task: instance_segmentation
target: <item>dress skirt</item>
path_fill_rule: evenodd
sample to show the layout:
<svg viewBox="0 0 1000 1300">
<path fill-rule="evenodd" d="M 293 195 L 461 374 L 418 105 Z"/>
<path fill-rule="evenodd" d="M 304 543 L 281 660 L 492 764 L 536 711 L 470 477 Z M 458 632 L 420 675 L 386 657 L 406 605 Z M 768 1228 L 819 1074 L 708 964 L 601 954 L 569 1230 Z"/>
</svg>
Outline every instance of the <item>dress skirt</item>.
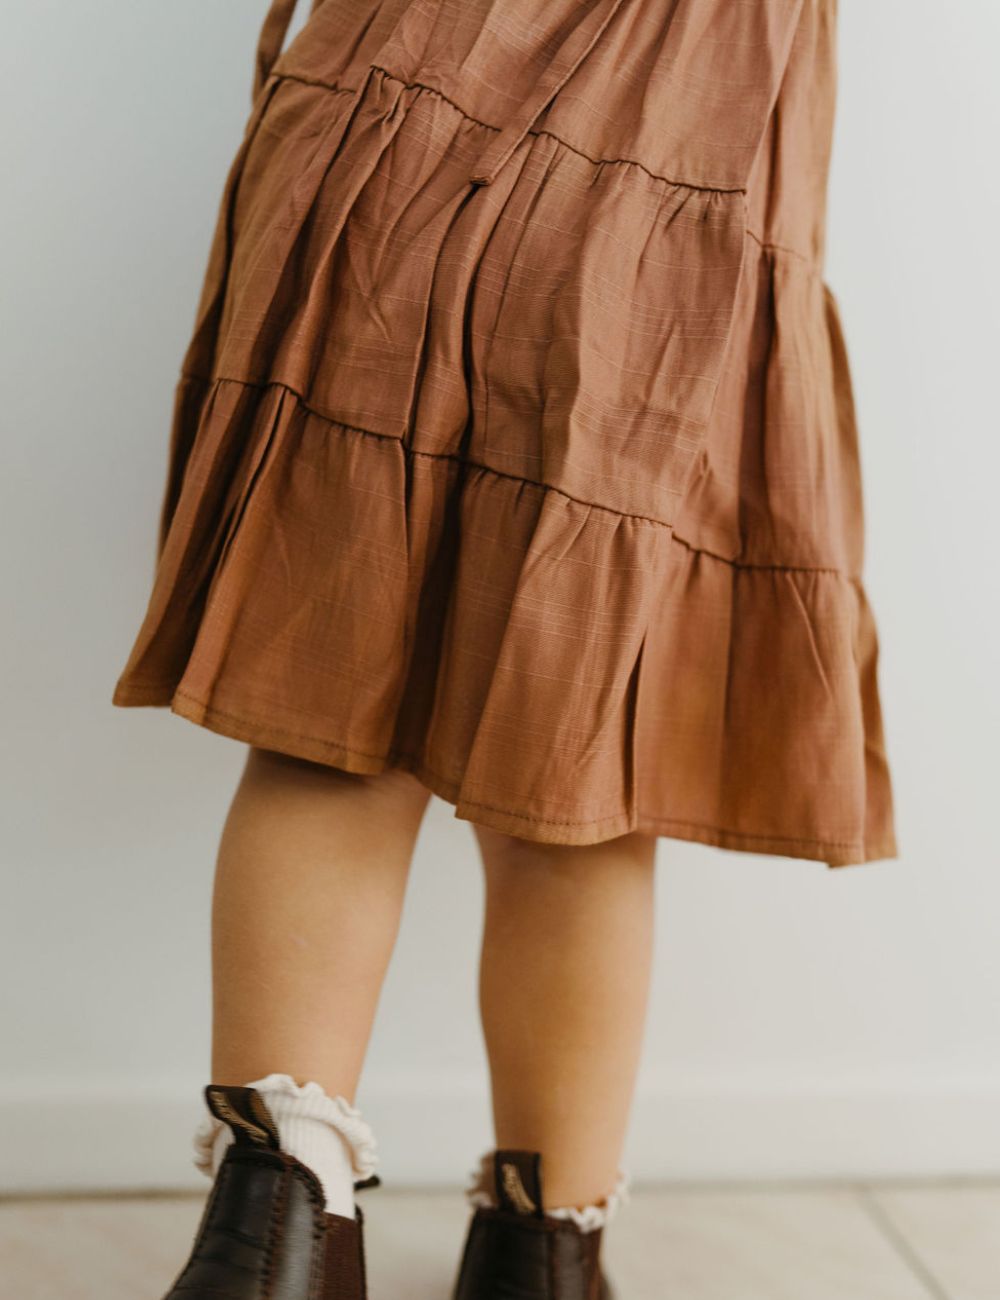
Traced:
<svg viewBox="0 0 1000 1300">
<path fill-rule="evenodd" d="M 117 706 L 159 705 L 225 736 L 358 773 L 406 768 L 454 807 L 456 816 L 539 842 L 585 845 L 637 830 L 733 849 L 843 865 L 896 856 L 891 787 L 879 709 L 876 627 L 862 581 L 863 513 L 855 407 L 837 303 L 824 278 L 825 194 L 835 108 L 835 0 L 320 0 L 282 53 L 293 0 L 276 0 L 262 33 L 251 115 L 226 181 L 199 308 L 177 386 L 153 584 L 142 625 L 112 694 Z"/>
</svg>

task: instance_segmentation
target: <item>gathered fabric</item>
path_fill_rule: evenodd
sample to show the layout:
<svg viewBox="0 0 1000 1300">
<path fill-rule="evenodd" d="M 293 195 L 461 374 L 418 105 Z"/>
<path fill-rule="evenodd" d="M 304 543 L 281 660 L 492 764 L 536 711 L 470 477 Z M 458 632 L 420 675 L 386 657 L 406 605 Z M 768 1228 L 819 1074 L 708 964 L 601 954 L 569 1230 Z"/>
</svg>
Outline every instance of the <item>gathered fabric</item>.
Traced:
<svg viewBox="0 0 1000 1300">
<path fill-rule="evenodd" d="M 824 277 L 825 199 L 835 100 L 835 0 L 550 0 L 321 0 L 283 51 L 291 3 L 277 0 L 264 26 L 248 125 L 227 178 L 192 337 L 178 379 L 152 589 L 142 623 L 112 696 L 116 705 L 159 705 L 223 735 L 360 773 L 407 768 L 466 819 L 535 841 L 584 845 L 636 830 L 734 849 L 845 865 L 896 856 L 891 783 L 878 692 L 878 638 L 863 579 L 863 515 L 857 421 L 839 305 Z"/>
</svg>

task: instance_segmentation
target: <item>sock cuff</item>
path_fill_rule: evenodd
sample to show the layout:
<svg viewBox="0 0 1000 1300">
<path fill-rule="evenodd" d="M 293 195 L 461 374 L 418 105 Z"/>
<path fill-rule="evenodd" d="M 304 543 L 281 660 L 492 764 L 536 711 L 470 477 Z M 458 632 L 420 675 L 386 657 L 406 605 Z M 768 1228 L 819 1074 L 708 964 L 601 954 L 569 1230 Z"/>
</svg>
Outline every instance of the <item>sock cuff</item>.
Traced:
<svg viewBox="0 0 1000 1300">
<path fill-rule="evenodd" d="M 604 1227 L 629 1200 L 631 1178 L 627 1171 L 619 1169 L 614 1187 L 601 1201 L 582 1207 L 566 1207 L 544 1208 L 545 1216 L 569 1220 L 585 1233 Z M 474 1208 L 495 1208 L 497 1204 L 494 1182 L 493 1163 L 493 1150 L 482 1155 L 476 1167 L 470 1172 L 468 1185 L 465 1191 L 466 1200 Z"/>
<path fill-rule="evenodd" d="M 341 1095 L 330 1097 L 318 1082 L 310 1081 L 300 1085 L 288 1074 L 272 1073 L 243 1085 L 255 1088 L 261 1093 L 278 1128 L 298 1120 L 321 1120 L 339 1133 L 349 1149 L 355 1181 L 366 1179 L 374 1172 L 378 1158 L 374 1135 L 358 1108 L 353 1106 Z M 209 1111 L 197 1127 L 193 1137 L 194 1155 L 193 1162 L 198 1169 L 209 1177 L 213 1177 L 213 1156 L 217 1141 L 225 1145 L 230 1131 L 225 1123 Z"/>
</svg>

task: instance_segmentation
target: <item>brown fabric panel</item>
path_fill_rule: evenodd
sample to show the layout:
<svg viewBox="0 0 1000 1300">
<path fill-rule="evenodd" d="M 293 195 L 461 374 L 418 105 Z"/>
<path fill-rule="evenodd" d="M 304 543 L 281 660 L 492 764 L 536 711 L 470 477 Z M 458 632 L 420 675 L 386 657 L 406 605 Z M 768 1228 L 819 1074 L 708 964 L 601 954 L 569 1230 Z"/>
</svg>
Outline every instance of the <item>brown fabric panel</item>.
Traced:
<svg viewBox="0 0 1000 1300">
<path fill-rule="evenodd" d="M 856 417 L 840 313 L 823 275 L 824 199 L 834 95 L 833 0 L 596 0 L 539 7 L 524 0 L 322 0 L 262 86 L 224 187 L 198 314 L 176 394 L 154 582 L 145 616 L 112 697 L 118 705 L 158 704 L 228 736 L 365 773 L 403 765 L 454 804 L 456 815 L 549 843 L 588 843 L 638 828 L 726 847 L 845 864 L 895 855 L 892 796 L 878 694 L 876 625 L 862 585 L 863 517 Z M 500 130 L 511 144 L 488 184 L 469 179 Z M 555 70 L 570 73 L 550 104 L 536 87 Z"/>
</svg>

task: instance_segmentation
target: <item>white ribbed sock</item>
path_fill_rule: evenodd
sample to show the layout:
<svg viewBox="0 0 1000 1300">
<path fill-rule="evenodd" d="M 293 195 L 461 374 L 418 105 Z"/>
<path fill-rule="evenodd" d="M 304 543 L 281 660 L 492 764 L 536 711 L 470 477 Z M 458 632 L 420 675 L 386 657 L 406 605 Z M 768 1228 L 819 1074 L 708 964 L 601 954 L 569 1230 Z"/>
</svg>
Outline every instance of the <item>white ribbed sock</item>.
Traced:
<svg viewBox="0 0 1000 1300">
<path fill-rule="evenodd" d="M 277 1127 L 281 1149 L 298 1159 L 315 1173 L 323 1187 L 327 1212 L 355 1218 L 354 1183 L 371 1175 L 377 1162 L 376 1146 L 372 1132 L 359 1111 L 342 1096 L 330 1097 L 317 1082 L 300 1085 L 289 1075 L 273 1073 L 245 1084 L 259 1091 Z M 209 1112 L 194 1134 L 195 1165 L 208 1176 L 214 1178 L 227 1147 L 233 1139 L 230 1127 Z"/>
</svg>

